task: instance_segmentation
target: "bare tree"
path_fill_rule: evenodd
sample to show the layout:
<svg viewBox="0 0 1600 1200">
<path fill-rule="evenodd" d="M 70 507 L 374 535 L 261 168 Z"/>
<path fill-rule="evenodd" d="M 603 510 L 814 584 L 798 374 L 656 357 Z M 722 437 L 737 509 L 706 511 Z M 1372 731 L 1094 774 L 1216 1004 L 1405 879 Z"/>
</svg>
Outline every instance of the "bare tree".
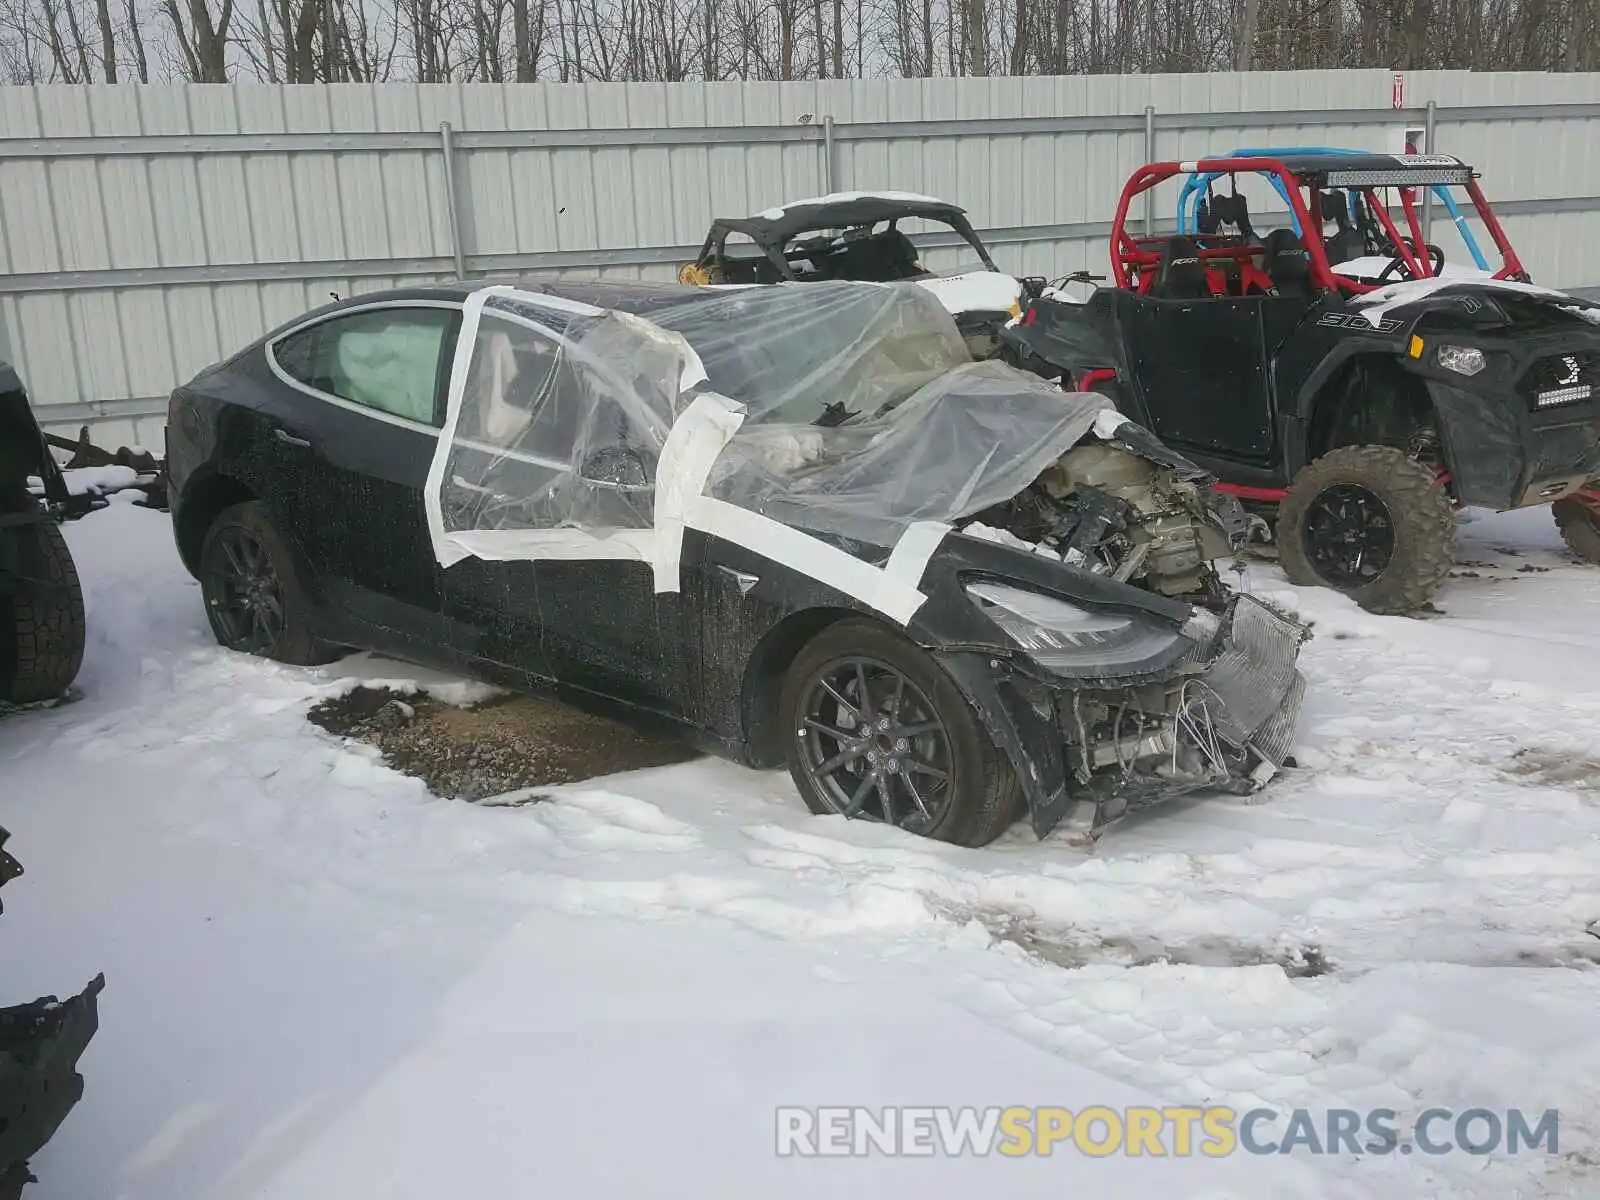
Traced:
<svg viewBox="0 0 1600 1200">
<path fill-rule="evenodd" d="M 194 82 L 227 82 L 226 54 L 229 29 L 233 16 L 233 0 L 220 0 L 220 10 L 214 17 L 206 0 L 186 0 L 187 13 L 180 7 L 179 0 L 163 0 L 165 11 L 181 52 L 186 78 Z"/>
</svg>

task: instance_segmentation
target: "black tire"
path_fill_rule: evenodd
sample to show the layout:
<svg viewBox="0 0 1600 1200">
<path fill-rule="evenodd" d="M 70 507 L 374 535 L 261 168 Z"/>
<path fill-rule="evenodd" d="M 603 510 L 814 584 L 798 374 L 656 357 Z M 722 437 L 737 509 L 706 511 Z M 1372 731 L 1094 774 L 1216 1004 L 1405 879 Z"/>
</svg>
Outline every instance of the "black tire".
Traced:
<svg viewBox="0 0 1600 1200">
<path fill-rule="evenodd" d="M 315 635 L 309 624 L 309 606 L 291 549 L 273 525 L 265 505 L 253 499 L 224 509 L 214 520 L 202 540 L 199 562 L 199 579 L 208 618 L 216 640 L 224 647 L 293 665 L 316 665 L 333 661 L 340 653 Z M 245 605 L 244 592 L 249 592 L 251 602 Z"/>
<path fill-rule="evenodd" d="M 779 709 L 791 777 L 811 811 L 823 816 L 844 811 L 838 799 L 812 771 L 807 755 L 824 753 L 817 746 L 839 747 L 842 743 L 807 725 L 808 702 L 829 672 L 863 659 L 882 673 L 876 679 L 902 678 L 908 686 L 903 693 L 887 698 L 898 703 L 878 704 L 868 691 L 869 707 L 898 715 L 905 698 L 911 698 L 913 708 L 926 707 L 941 739 L 944 780 L 934 780 L 927 800 L 932 820 L 912 810 L 905 792 L 914 771 L 909 765 L 899 778 L 884 776 L 889 793 L 878 791 L 876 810 L 860 814 L 881 821 L 884 794 L 901 797 L 890 805 L 895 825 L 924 836 L 973 848 L 993 841 L 1022 814 L 1022 795 L 1013 767 L 984 730 L 970 704 L 945 671 L 922 650 L 875 621 L 851 618 L 828 627 L 797 654 L 784 677 Z M 860 756 L 861 770 L 853 775 L 842 767 L 854 785 L 870 770 Z"/>
<path fill-rule="evenodd" d="M 0 577 L 0 699 L 19 704 L 52 700 L 66 693 L 81 669 L 86 640 L 85 606 L 79 576 L 61 528 L 52 520 L 8 527 L 0 532 L 10 545 L 0 549 L 0 572 L 12 561 L 20 578 L 10 589 Z"/>
<path fill-rule="evenodd" d="M 1379 614 L 1406 614 L 1425 605 L 1452 565 L 1455 520 L 1450 497 L 1433 472 L 1396 448 L 1367 445 L 1338 448 L 1314 461 L 1294 478 L 1279 509 L 1276 530 L 1281 564 L 1291 583 L 1330 587 L 1350 595 L 1363 608 Z M 1392 546 L 1386 565 L 1370 581 L 1357 583 L 1315 567 L 1307 542 L 1307 520 L 1318 502 L 1345 490 L 1375 497 L 1387 515 Z"/>
<path fill-rule="evenodd" d="M 1553 517 L 1560 533 L 1570 552 L 1580 560 L 1600 566 L 1600 517 L 1594 509 L 1577 499 L 1566 498 L 1556 501 L 1552 506 Z"/>
</svg>

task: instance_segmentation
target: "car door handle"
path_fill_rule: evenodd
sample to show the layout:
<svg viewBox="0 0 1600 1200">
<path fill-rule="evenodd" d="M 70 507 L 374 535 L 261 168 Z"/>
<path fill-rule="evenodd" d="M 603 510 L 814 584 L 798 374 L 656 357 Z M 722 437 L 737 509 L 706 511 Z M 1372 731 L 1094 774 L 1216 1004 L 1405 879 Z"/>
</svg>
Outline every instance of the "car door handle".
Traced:
<svg viewBox="0 0 1600 1200">
<path fill-rule="evenodd" d="M 274 435 L 278 441 L 291 446 L 303 448 L 310 448 L 312 444 L 310 440 L 298 437 L 281 428 L 274 428 Z"/>
</svg>

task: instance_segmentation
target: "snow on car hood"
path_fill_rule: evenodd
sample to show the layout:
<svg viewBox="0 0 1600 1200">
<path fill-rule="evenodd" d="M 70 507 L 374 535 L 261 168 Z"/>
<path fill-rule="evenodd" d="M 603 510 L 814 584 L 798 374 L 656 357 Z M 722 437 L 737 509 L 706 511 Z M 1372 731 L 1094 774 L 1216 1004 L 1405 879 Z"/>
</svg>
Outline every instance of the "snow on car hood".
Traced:
<svg viewBox="0 0 1600 1200">
<path fill-rule="evenodd" d="M 1349 304 L 1358 309 L 1373 327 L 1378 327 L 1386 314 L 1441 292 L 1484 290 L 1516 293 L 1547 301 L 1592 323 L 1600 324 L 1600 303 L 1586 301 L 1566 293 L 1532 284 L 1490 278 L 1465 279 L 1445 277 L 1402 281 L 1371 292 L 1352 297 Z"/>
<path fill-rule="evenodd" d="M 914 281 L 920 286 L 936 296 L 948 312 L 955 314 L 973 312 L 1009 312 L 1021 299 L 1021 286 L 1014 277 L 997 272 L 974 271 L 951 276 L 934 276 Z"/>
</svg>

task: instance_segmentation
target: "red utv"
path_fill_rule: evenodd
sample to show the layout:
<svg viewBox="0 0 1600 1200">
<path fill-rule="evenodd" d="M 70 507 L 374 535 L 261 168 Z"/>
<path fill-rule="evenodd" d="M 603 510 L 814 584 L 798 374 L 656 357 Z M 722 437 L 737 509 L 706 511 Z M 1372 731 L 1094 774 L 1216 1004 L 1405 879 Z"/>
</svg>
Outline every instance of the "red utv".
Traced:
<svg viewBox="0 0 1600 1200">
<path fill-rule="evenodd" d="M 1002 354 L 1078 390 L 1100 390 L 1274 522 L 1283 568 L 1294 583 L 1334 586 L 1375 612 L 1405 612 L 1421 607 L 1448 570 L 1457 504 L 1500 510 L 1562 501 L 1563 525 L 1593 536 L 1600 495 L 1584 486 L 1600 472 L 1600 305 L 1533 285 L 1469 166 L 1448 155 L 1305 154 L 1156 163 L 1136 171 L 1122 190 L 1110 238 L 1113 286 L 1074 303 L 1061 288 L 1048 288 L 1002 336 Z M 1459 264 L 1426 237 L 1423 195 L 1463 192 L 1462 222 L 1474 215 L 1494 245 L 1489 270 Z M 1129 225 L 1134 202 L 1152 188 L 1182 176 L 1208 178 L 1192 234 L 1140 236 Z M 1257 216 L 1239 183 L 1255 177 L 1257 192 L 1280 211 Z"/>
</svg>

